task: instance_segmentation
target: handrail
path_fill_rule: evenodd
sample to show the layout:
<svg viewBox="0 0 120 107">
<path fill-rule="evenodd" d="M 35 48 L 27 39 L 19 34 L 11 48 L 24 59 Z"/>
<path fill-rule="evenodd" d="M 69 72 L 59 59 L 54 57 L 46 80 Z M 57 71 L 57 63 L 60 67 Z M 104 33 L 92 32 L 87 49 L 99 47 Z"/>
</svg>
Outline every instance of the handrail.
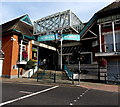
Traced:
<svg viewBox="0 0 120 107">
<path fill-rule="evenodd" d="M 64 66 L 64 70 L 66 73 L 69 79 L 72 79 L 72 77 L 74 73 L 69 70 L 65 64 Z"/>
</svg>

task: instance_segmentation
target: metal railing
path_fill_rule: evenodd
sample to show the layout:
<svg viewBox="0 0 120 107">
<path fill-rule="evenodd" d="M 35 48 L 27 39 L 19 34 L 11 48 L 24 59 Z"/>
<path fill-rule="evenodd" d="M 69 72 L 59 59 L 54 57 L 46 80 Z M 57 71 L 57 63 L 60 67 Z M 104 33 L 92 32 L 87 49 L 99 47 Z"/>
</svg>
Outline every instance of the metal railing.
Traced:
<svg viewBox="0 0 120 107">
<path fill-rule="evenodd" d="M 57 83 L 71 84 L 75 84 L 77 83 L 78 85 L 79 80 L 82 81 L 100 82 L 110 84 L 108 83 L 112 84 L 110 83 L 115 84 L 120 84 L 120 74 L 117 73 L 119 72 L 114 73 L 116 72 L 111 73 L 113 72 L 108 69 L 106 68 L 108 67 L 99 67 L 98 65 L 90 66 L 91 65 L 84 67 L 86 66 L 81 66 L 80 72 L 78 74 L 77 70 L 75 73 L 75 70 L 75 69 L 79 69 L 75 67 L 77 67 L 78 66 L 73 66 L 73 65 L 71 66 L 74 70 L 72 70 L 71 70 L 69 66 L 69 69 L 72 72 L 74 72 L 71 76 L 71 77 L 70 79 L 68 74 L 67 76 L 67 73 L 63 71 L 56 71 L 52 72 L 42 71 L 38 73 L 37 74 L 37 78 L 36 76 L 37 82 L 42 82 Z M 79 78 L 80 76 L 80 80 Z"/>
<path fill-rule="evenodd" d="M 54 83 L 62 83 L 69 84 L 73 84 L 73 79 L 69 80 L 68 76 L 63 72 L 64 73 L 56 73 L 50 72 L 48 73 L 43 71 L 38 73 L 37 74 L 37 78 L 36 76 L 37 82 L 41 82 Z M 55 71 L 58 72 L 60 71 Z"/>
<path fill-rule="evenodd" d="M 102 44 L 102 48 L 103 52 L 114 52 L 114 44 L 112 43 L 108 43 L 110 44 Z M 120 43 L 116 43 L 116 52 L 120 52 Z"/>
</svg>

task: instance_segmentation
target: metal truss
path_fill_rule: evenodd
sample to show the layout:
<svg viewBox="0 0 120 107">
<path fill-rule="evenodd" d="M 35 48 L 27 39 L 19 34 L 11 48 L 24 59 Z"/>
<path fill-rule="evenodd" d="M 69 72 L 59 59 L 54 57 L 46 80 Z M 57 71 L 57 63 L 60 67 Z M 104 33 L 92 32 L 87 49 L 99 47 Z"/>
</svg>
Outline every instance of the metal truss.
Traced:
<svg viewBox="0 0 120 107">
<path fill-rule="evenodd" d="M 75 14 L 69 10 L 66 11 L 62 12 L 61 12 L 45 17 L 40 19 L 36 21 L 34 21 L 34 35 L 39 35 L 39 36 L 43 35 L 52 34 L 54 32 L 61 32 L 61 30 L 63 30 L 67 32 L 72 31 L 70 30 L 77 32 L 75 33 L 79 33 L 84 26 L 83 24 Z"/>
</svg>

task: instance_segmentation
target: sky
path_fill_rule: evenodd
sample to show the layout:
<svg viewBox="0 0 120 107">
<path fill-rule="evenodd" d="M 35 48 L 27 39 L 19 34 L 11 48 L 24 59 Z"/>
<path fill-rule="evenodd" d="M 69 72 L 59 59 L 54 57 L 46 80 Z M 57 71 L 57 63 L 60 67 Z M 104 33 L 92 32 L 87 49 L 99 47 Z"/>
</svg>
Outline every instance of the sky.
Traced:
<svg viewBox="0 0 120 107">
<path fill-rule="evenodd" d="M 19 17 L 23 15 L 28 14 L 32 22 L 41 18 L 55 13 L 64 11 L 69 9 L 76 14 L 83 23 L 89 21 L 89 20 L 95 13 L 109 4 L 115 0 L 82 0 L 68 0 L 70 1 L 64 0 L 33 0 L 35 1 L 31 0 L 2 0 L 2 2 L 0 2 L 0 24 L 2 24 L 9 21 Z"/>
</svg>

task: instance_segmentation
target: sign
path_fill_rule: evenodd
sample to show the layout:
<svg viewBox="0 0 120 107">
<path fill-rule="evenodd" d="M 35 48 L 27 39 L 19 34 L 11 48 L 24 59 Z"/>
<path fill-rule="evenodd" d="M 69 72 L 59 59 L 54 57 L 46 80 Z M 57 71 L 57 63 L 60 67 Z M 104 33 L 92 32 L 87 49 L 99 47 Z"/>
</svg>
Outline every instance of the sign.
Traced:
<svg viewBox="0 0 120 107">
<path fill-rule="evenodd" d="M 37 39 L 37 41 L 51 41 L 55 40 L 55 35 L 46 35 L 44 36 L 39 36 Z"/>
<path fill-rule="evenodd" d="M 56 40 L 60 40 L 62 37 L 62 35 L 58 33 L 56 33 L 55 36 L 56 36 Z"/>
<path fill-rule="evenodd" d="M 65 40 L 69 40 L 80 41 L 80 35 L 76 34 L 57 34 L 53 35 L 49 35 L 41 36 L 37 38 L 37 41 L 47 41 L 60 40 L 62 37 L 64 41 Z"/>
<path fill-rule="evenodd" d="M 80 35 L 74 34 L 62 34 L 63 38 L 63 40 L 69 40 L 80 41 Z"/>
</svg>

